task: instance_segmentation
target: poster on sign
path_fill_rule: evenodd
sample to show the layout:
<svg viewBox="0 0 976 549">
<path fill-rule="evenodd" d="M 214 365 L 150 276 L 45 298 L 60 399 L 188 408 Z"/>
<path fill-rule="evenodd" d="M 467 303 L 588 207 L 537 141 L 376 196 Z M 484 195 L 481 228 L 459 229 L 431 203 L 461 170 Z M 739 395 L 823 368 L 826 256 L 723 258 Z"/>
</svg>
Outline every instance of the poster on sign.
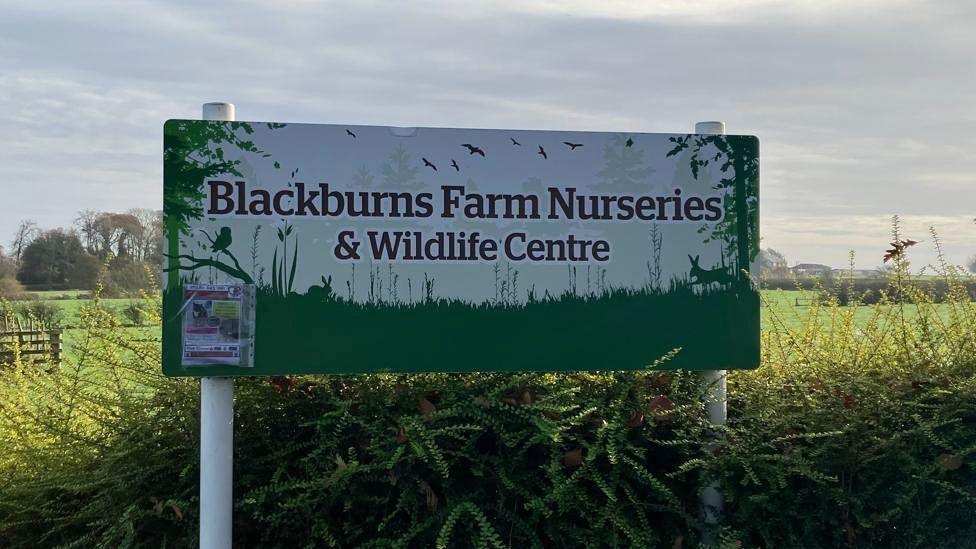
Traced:
<svg viewBox="0 0 976 549">
<path fill-rule="evenodd" d="M 253 319 L 253 310 L 250 306 L 253 288 L 240 284 L 184 284 L 183 289 L 182 340 L 182 366 L 226 365 L 230 366 L 247 367 L 251 365 L 253 347 L 251 338 Z"/>
<path fill-rule="evenodd" d="M 164 211 L 167 237 L 164 300 L 164 373 L 177 376 L 440 371 L 557 371 L 641 369 L 669 354 L 661 368 L 707 369 L 756 367 L 759 360 L 759 296 L 753 278 L 758 250 L 759 141 L 753 136 L 427 128 L 171 120 L 164 125 Z M 238 287 L 253 293 L 254 328 L 242 341 L 254 358 L 209 356 L 195 364 L 201 346 L 232 353 L 233 299 L 191 299 L 202 307 L 184 310 L 189 296 L 205 287 Z"/>
</svg>

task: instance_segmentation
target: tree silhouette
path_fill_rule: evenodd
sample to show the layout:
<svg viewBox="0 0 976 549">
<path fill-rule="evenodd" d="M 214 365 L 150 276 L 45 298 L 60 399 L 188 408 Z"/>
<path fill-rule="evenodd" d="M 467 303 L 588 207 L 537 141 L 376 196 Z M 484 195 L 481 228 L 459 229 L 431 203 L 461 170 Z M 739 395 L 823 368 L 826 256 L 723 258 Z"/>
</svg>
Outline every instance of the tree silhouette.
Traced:
<svg viewBox="0 0 976 549">
<path fill-rule="evenodd" d="M 601 180 L 598 186 L 618 192 L 635 191 L 645 186 L 649 177 L 653 173 L 653 169 L 644 164 L 644 151 L 636 146 L 627 146 L 627 139 L 621 135 L 615 135 L 606 142 L 603 149 L 604 167 L 597 175 Z"/>
<path fill-rule="evenodd" d="M 418 188 L 422 185 L 417 179 L 418 168 L 414 166 L 410 156 L 402 144 L 398 143 L 389 156 L 382 169 L 384 182 L 387 187 L 407 189 L 414 189 Z"/>
<path fill-rule="evenodd" d="M 240 161 L 226 159 L 224 147 L 229 146 L 244 152 L 262 153 L 248 137 L 255 132 L 250 124 L 239 122 L 171 120 L 164 125 L 164 202 L 165 222 L 168 244 L 168 284 L 175 286 L 179 283 L 179 240 L 181 234 L 188 234 L 190 221 L 203 217 L 202 203 L 205 197 L 203 186 L 206 178 L 221 174 L 241 175 L 238 168 Z M 281 128 L 284 124 L 268 124 L 269 129 Z M 230 271 L 235 271 L 234 267 L 225 265 Z"/>
<path fill-rule="evenodd" d="M 368 188 L 372 186 L 375 178 L 366 166 L 362 165 L 353 176 L 352 180 L 356 188 Z"/>
<path fill-rule="evenodd" d="M 724 176 L 713 188 L 717 190 L 733 189 L 733 200 L 724 201 L 724 215 L 722 220 L 713 226 L 705 242 L 716 240 L 724 242 L 726 251 L 731 255 L 734 248 L 737 272 L 749 267 L 752 259 L 759 253 L 758 222 L 758 205 L 759 160 L 758 139 L 748 136 L 700 135 L 669 138 L 675 145 L 665 156 L 670 157 L 687 150 L 691 152 L 689 167 L 693 177 L 697 180 L 702 169 L 711 163 L 718 165 Z M 708 228 L 704 226 L 700 232 L 707 232 Z"/>
</svg>

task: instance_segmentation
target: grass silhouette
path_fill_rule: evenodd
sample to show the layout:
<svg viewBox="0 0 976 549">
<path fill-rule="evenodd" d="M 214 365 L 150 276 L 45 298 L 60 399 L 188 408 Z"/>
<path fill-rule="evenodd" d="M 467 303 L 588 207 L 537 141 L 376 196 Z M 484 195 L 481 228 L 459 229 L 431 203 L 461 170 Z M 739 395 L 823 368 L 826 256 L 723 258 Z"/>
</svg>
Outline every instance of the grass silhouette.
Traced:
<svg viewBox="0 0 976 549">
<path fill-rule="evenodd" d="M 170 375 L 276 375 L 307 373 L 529 371 L 620 370 L 645 368 L 674 349 L 681 349 L 663 368 L 703 369 L 756 367 L 759 361 L 759 296 L 757 290 L 693 286 L 685 279 L 672 279 L 668 289 L 611 289 L 583 296 L 570 292 L 519 303 L 471 303 L 460 300 L 423 297 L 422 301 L 355 301 L 335 294 L 330 287 L 311 293 L 281 295 L 268 285 L 257 288 L 255 368 L 226 367 L 182 368 L 180 362 L 179 320 L 174 308 L 179 302 L 179 293 L 166 298 L 164 349 L 164 371 Z M 168 288 L 166 292 L 181 292 L 181 288 Z"/>
</svg>

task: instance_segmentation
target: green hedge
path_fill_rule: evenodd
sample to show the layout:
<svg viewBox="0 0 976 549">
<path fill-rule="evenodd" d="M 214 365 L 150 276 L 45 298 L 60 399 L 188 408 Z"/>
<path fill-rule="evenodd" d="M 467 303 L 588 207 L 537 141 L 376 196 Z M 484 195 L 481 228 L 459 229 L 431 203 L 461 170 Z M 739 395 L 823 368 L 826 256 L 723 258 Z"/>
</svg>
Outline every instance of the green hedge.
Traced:
<svg viewBox="0 0 976 549">
<path fill-rule="evenodd" d="M 824 277 L 798 276 L 783 278 L 762 278 L 761 283 L 762 289 L 803 290 L 816 292 L 820 299 L 835 299 L 841 306 L 853 303 L 866 304 L 876 304 L 883 301 L 911 303 L 911 300 L 901 296 L 895 289 L 904 284 L 897 279 L 896 274 L 873 278 L 852 278 L 841 275 Z M 927 277 L 915 280 L 913 284 L 924 291 L 932 301 L 941 302 L 952 299 L 948 294 L 950 289 L 961 290 L 968 295 L 970 300 L 976 300 L 976 280 L 971 277 L 961 278 L 951 282 L 941 277 Z"/>
<path fill-rule="evenodd" d="M 695 547 L 700 541 L 698 490 L 717 477 L 727 500 L 719 544 L 730 547 L 967 547 L 976 537 L 976 309 L 961 290 L 949 293 L 949 306 L 933 307 L 927 294 L 907 280 L 898 290 L 916 303 L 910 316 L 891 306 L 873 308 L 873 318 L 855 320 L 856 307 L 813 304 L 799 328 L 775 318 L 763 337 L 764 364 L 759 370 L 730 373 L 729 425 L 710 437 L 697 374 L 676 372 L 491 375 L 385 375 L 238 380 L 236 391 L 235 458 L 235 539 L 239 547 Z M 141 341 L 95 300 L 81 314 L 87 332 L 76 362 L 49 374 L 18 363 L 2 371 L 0 433 L 0 539 L 5 547 L 196 547 L 197 537 L 198 384 L 193 381 L 159 377 L 159 343 Z M 950 286 L 963 277 L 949 272 Z"/>
</svg>

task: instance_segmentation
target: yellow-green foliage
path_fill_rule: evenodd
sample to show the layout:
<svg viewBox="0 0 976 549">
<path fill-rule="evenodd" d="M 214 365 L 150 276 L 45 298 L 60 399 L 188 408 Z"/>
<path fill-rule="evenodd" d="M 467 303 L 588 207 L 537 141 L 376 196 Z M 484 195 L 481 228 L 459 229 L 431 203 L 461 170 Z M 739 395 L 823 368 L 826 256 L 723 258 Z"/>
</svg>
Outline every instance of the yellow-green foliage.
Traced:
<svg viewBox="0 0 976 549">
<path fill-rule="evenodd" d="M 719 478 L 727 502 L 720 542 L 731 547 L 965 547 L 976 535 L 976 306 L 958 292 L 937 307 L 909 274 L 901 256 L 886 299 L 867 310 L 829 300 L 814 302 L 798 319 L 770 318 L 763 336 L 764 363 L 759 370 L 729 373 L 729 423 L 716 440 L 708 435 L 698 374 L 654 372 L 554 374 L 388 375 L 247 379 L 237 380 L 235 432 L 235 537 L 240 547 L 692 547 L 699 540 L 698 493 L 704 482 Z M 96 297 L 81 313 L 84 335 L 62 369 L 47 371 L 17 363 L 3 369 L 0 388 L 0 540 L 8 547 L 195 547 L 197 525 L 198 387 L 196 382 L 159 376 L 159 341 L 123 328 Z M 941 273 L 952 288 L 965 276 L 944 264 Z M 158 297 L 147 296 L 145 311 L 157 324 Z"/>
<path fill-rule="evenodd" d="M 935 304 L 917 278 L 909 275 L 907 258 L 898 255 L 891 283 L 876 306 L 839 305 L 836 299 L 816 301 L 793 318 L 772 306 L 763 339 L 763 368 L 734 373 L 730 376 L 729 445 L 707 468 L 729 486 L 729 523 L 748 545 L 768 547 L 939 547 L 962 546 L 949 540 L 975 539 L 976 496 L 976 307 L 965 290 L 966 275 L 940 259 L 936 269 L 950 290 L 943 303 Z"/>
</svg>

